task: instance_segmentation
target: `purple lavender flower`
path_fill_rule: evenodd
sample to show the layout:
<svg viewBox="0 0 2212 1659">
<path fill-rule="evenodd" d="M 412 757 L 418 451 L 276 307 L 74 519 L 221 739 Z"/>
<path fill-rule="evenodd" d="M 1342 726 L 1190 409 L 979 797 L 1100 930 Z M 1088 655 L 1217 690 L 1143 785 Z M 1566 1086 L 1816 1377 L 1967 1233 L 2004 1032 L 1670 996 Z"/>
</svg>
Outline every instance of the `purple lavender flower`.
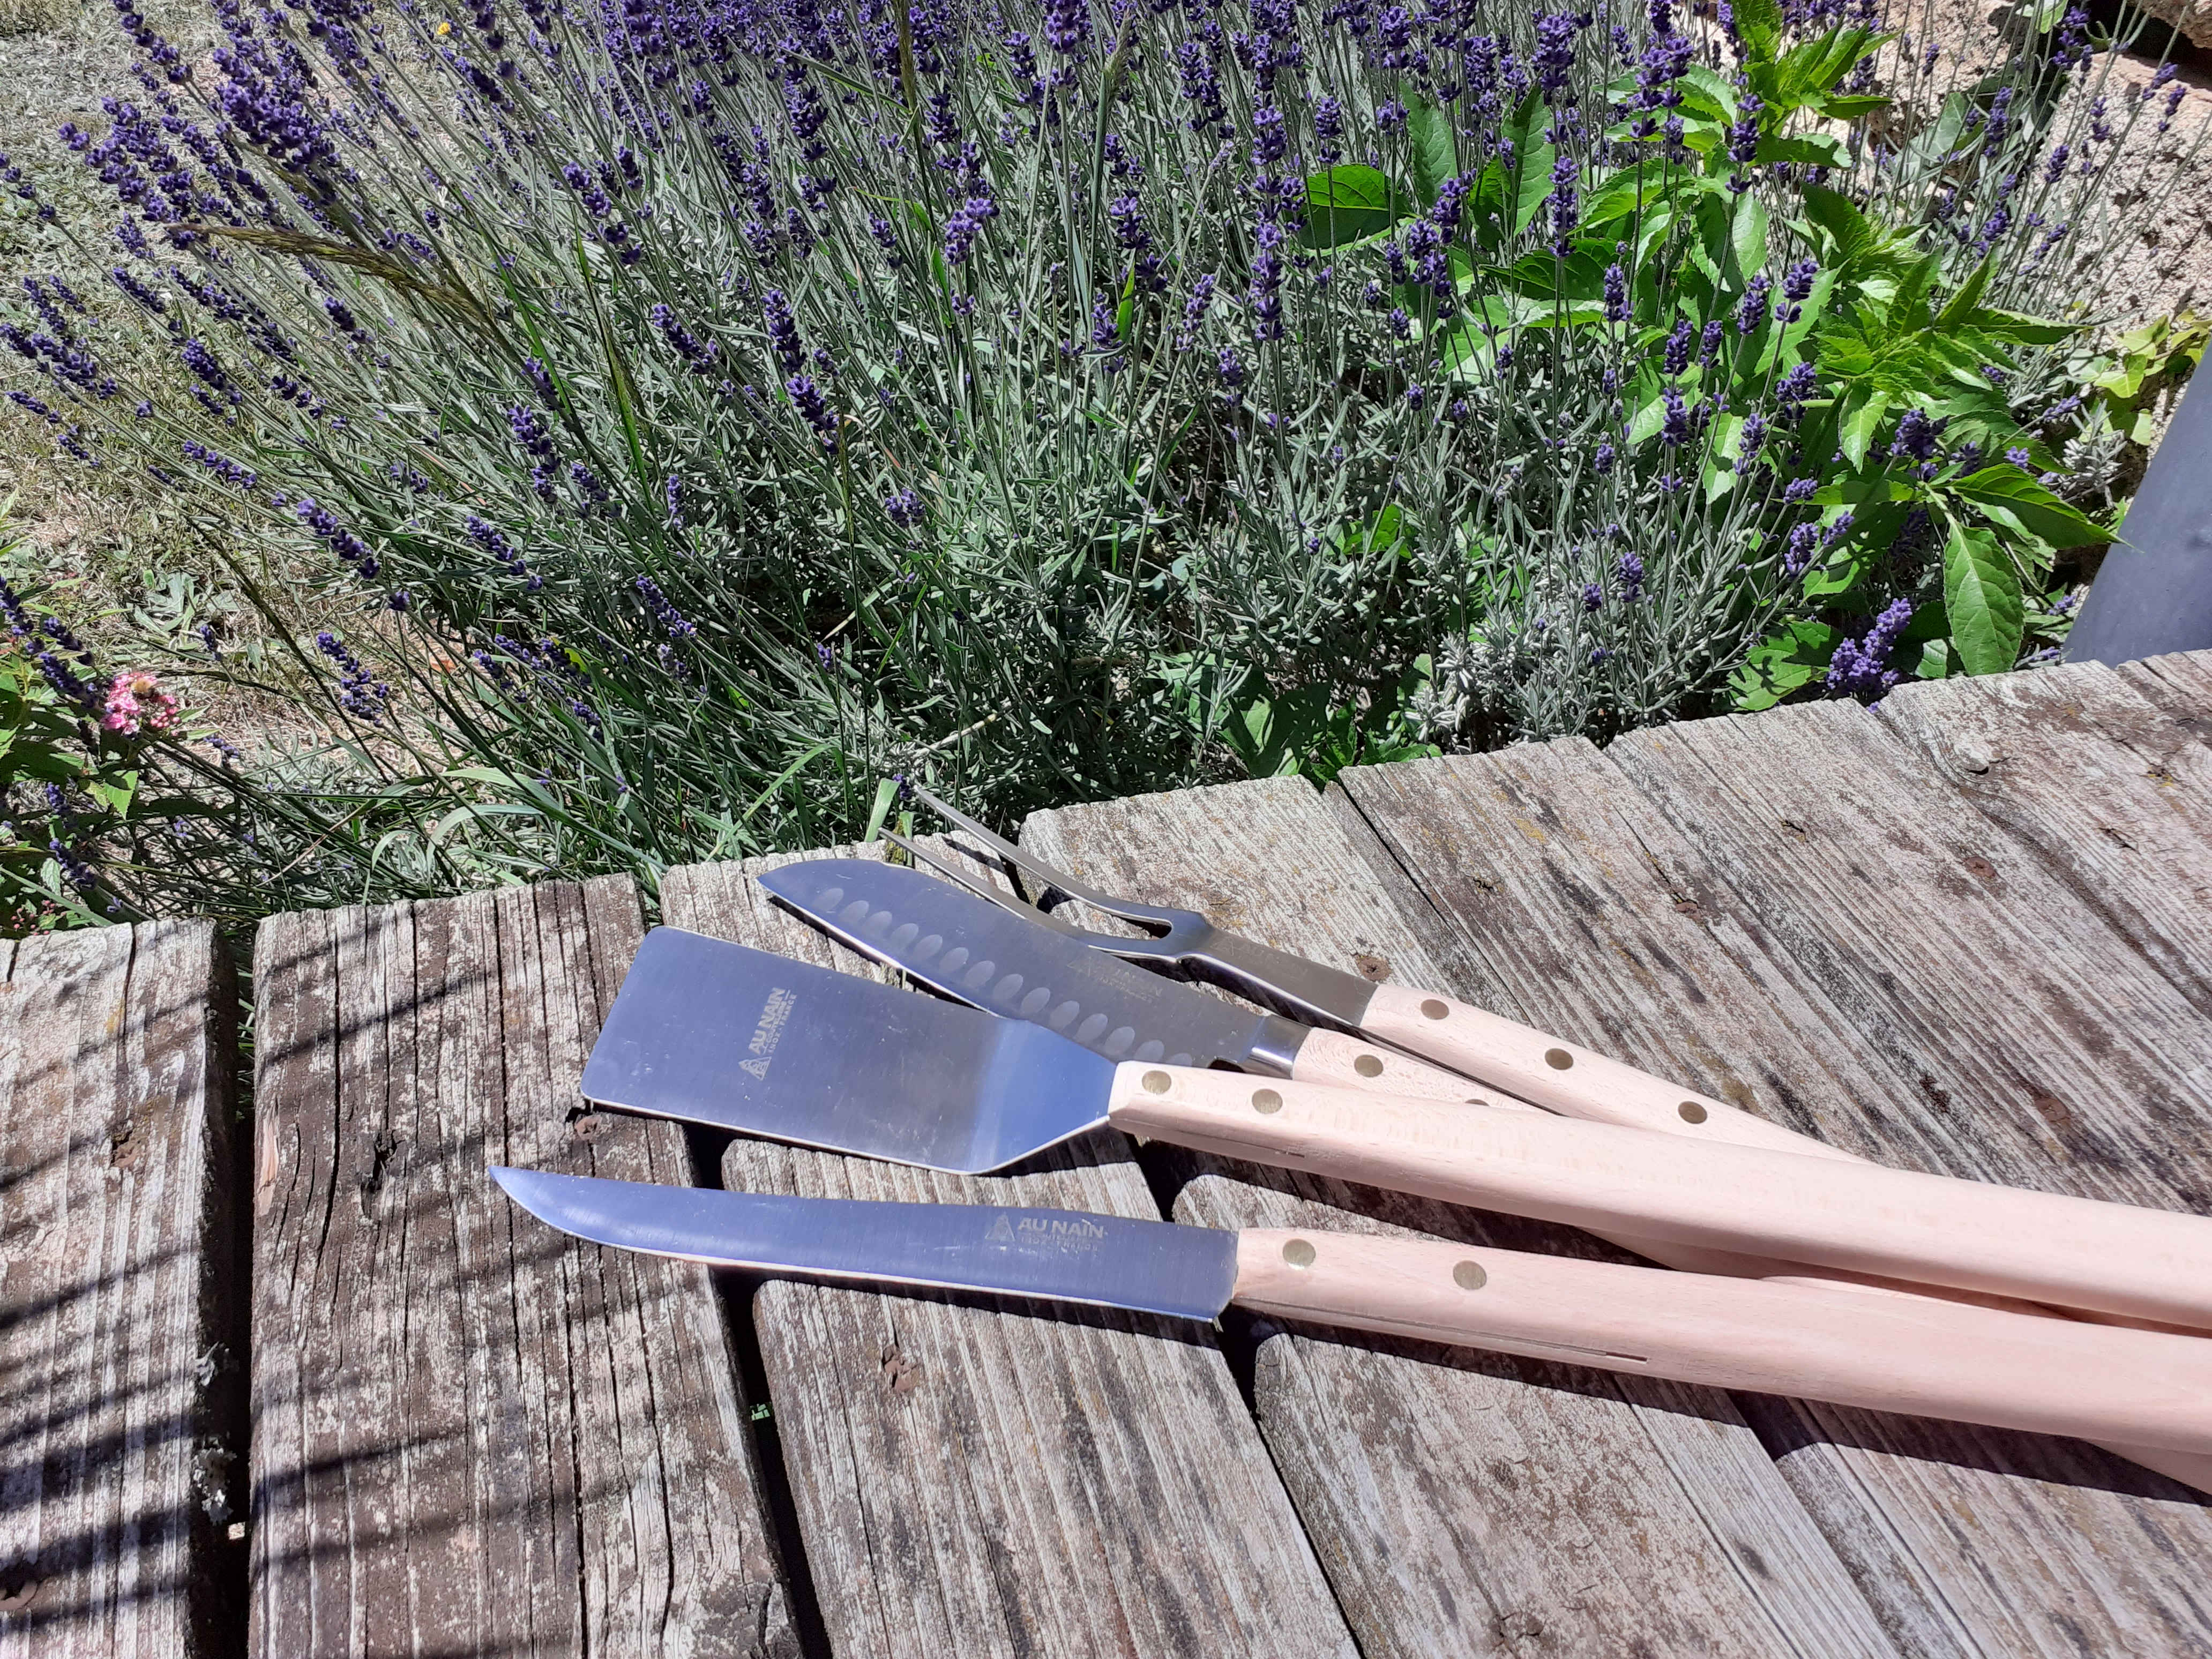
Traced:
<svg viewBox="0 0 2212 1659">
<path fill-rule="evenodd" d="M 1662 356 L 1662 372 L 1669 377 L 1678 376 L 1686 371 L 1695 340 L 1695 332 L 1692 324 L 1686 318 L 1676 322 L 1666 343 Z"/>
<path fill-rule="evenodd" d="M 192 440 L 185 440 L 181 445 L 181 451 L 186 457 L 198 462 L 220 481 L 239 489 L 250 491 L 257 485 L 258 475 L 253 471 Z"/>
<path fill-rule="evenodd" d="M 302 497 L 294 505 L 294 514 L 308 526 L 313 533 L 343 560 L 353 564 L 364 579 L 374 578 L 379 567 L 367 544 L 339 521 L 335 514 L 310 497 Z"/>
<path fill-rule="evenodd" d="M 1262 345 L 1284 337 L 1280 291 L 1285 273 L 1282 260 L 1276 249 L 1283 239 L 1280 227 L 1269 220 L 1258 225 L 1255 236 L 1261 246 L 1252 261 L 1249 295 L 1254 320 L 1253 333 L 1255 343 Z"/>
<path fill-rule="evenodd" d="M 1893 457 L 1924 462 L 1931 459 L 1936 453 L 1941 426 L 1918 409 L 1909 409 L 1899 417 L 1889 453 Z"/>
<path fill-rule="evenodd" d="M 1799 576 L 1808 568 L 1817 549 L 1819 530 L 1816 525 L 1809 521 L 1797 525 L 1790 532 L 1784 553 L 1783 568 L 1785 574 L 1792 578 Z"/>
<path fill-rule="evenodd" d="M 1747 170 L 1756 162 L 1759 137 L 1759 117 L 1765 106 L 1762 100 L 1754 93 L 1745 92 L 1739 103 L 1739 118 L 1728 130 L 1726 153 L 1738 169 L 1729 179 L 1731 191 L 1740 194 L 1752 186 Z"/>
<path fill-rule="evenodd" d="M 1736 324 L 1739 335 L 1748 336 L 1759 328 L 1766 318 L 1768 298 L 1771 291 L 1771 281 L 1762 273 L 1753 276 L 1749 281 L 1737 313 Z"/>
<path fill-rule="evenodd" d="M 918 529 L 925 519 L 925 507 L 919 492 L 909 485 L 884 498 L 883 504 L 886 515 L 895 524 L 909 530 Z"/>
<path fill-rule="evenodd" d="M 316 635 L 316 646 L 339 670 L 338 702 L 344 711 L 370 723 L 380 722 L 389 692 L 387 686 L 377 682 L 337 635 L 327 629 Z"/>
<path fill-rule="evenodd" d="M 792 375 L 785 387 L 797 410 L 815 430 L 825 457 L 834 457 L 838 452 L 838 417 L 814 381 L 803 374 Z"/>
<path fill-rule="evenodd" d="M 1626 276 L 1622 265 L 1616 262 L 1607 267 L 1603 276 L 1604 313 L 1607 320 L 1618 323 L 1628 319 L 1629 308 Z"/>
<path fill-rule="evenodd" d="M 1818 261 L 1808 256 L 1792 264 L 1785 272 L 1783 285 L 1784 304 L 1776 307 L 1776 320 L 1786 323 L 1796 322 L 1802 316 L 1802 301 L 1808 297 L 1820 270 Z"/>
<path fill-rule="evenodd" d="M 1233 348 L 1224 346 L 1218 352 L 1216 367 L 1225 401 L 1233 407 L 1241 400 L 1248 371 Z"/>
<path fill-rule="evenodd" d="M 1899 598 L 1881 613 L 1861 641 L 1845 638 L 1837 646 L 1826 680 L 1826 688 L 1834 696 L 1858 696 L 1879 693 L 1895 684 L 1901 676 L 1887 666 L 1889 656 L 1913 613 L 1912 605 Z"/>
<path fill-rule="evenodd" d="M 763 295 L 763 311 L 772 349 L 780 366 L 787 375 L 798 374 L 805 357 L 787 295 L 780 289 L 769 289 Z"/>
<path fill-rule="evenodd" d="M 1344 131 L 1343 106 L 1334 97 L 1324 95 L 1315 101 L 1312 117 L 1318 149 L 1318 160 L 1324 167 L 1334 166 L 1341 158 L 1341 144 Z"/>
<path fill-rule="evenodd" d="M 1616 565 L 1616 574 L 1621 591 L 1623 603 L 1633 603 L 1640 598 L 1645 574 L 1644 563 L 1636 553 L 1630 551 L 1620 554 Z"/>
<path fill-rule="evenodd" d="M 1572 234 L 1578 223 L 1579 206 L 1576 185 L 1579 167 L 1571 156 L 1562 155 L 1554 163 L 1551 175 L 1553 187 L 1548 204 L 1553 232 L 1553 250 L 1562 259 L 1573 252 Z"/>
<path fill-rule="evenodd" d="M 1794 367 L 1775 387 L 1774 396 L 1778 407 L 1786 411 L 1808 401 L 1818 390 L 1817 374 L 1811 364 L 1801 362 Z"/>
<path fill-rule="evenodd" d="M 466 534 L 489 556 L 501 564 L 511 576 L 525 580 L 526 591 L 534 593 L 543 589 L 543 578 L 531 571 L 522 556 L 500 531 L 479 517 L 471 514 L 465 521 Z"/>
<path fill-rule="evenodd" d="M 694 637 L 697 631 L 696 625 L 682 615 L 648 575 L 639 575 L 634 584 L 650 614 L 671 638 L 681 640 Z"/>
<path fill-rule="evenodd" d="M 1548 105 L 1571 100 L 1571 79 L 1575 60 L 1575 36 L 1588 20 L 1564 12 L 1540 15 L 1535 22 L 1535 46 L 1532 59 L 1539 92 Z"/>
<path fill-rule="evenodd" d="M 656 303 L 648 312 L 650 320 L 692 373 L 703 376 L 714 373 L 718 366 L 719 341 L 709 340 L 702 342 L 688 329 L 666 303 Z M 532 358 L 529 362 L 543 375 L 544 370 Z M 546 400 L 552 401 L 549 391 Z"/>
<path fill-rule="evenodd" d="M 1690 441 L 1693 434 L 1692 423 L 1682 393 L 1677 386 L 1668 385 L 1661 390 L 1664 410 L 1660 434 L 1663 445 L 1679 447 Z"/>
<path fill-rule="evenodd" d="M 957 266 L 966 259 L 982 226 L 998 214 L 995 200 L 987 194 L 969 197 L 962 206 L 948 216 L 945 228 L 944 252 L 947 264 Z"/>
</svg>

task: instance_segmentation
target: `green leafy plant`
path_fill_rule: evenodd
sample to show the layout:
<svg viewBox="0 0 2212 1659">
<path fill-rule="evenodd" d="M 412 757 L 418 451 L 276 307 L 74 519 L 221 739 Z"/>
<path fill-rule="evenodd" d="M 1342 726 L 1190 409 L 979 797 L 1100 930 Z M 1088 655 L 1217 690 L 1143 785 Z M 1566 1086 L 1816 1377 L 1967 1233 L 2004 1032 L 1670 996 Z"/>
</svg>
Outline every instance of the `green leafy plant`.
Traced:
<svg viewBox="0 0 2212 1659">
<path fill-rule="evenodd" d="M 2039 48 L 1946 97 L 1930 64 L 1868 21 L 1756 0 L 1704 19 L 1661 4 L 1540 14 L 1490 0 L 1421 11 L 1234 0 L 1220 15 L 1059 0 L 985 9 L 637 0 L 611 15 L 487 3 L 465 23 L 355 0 L 306 0 L 296 13 L 218 10 L 229 41 L 210 69 L 145 39 L 147 89 L 68 141 L 118 197 L 114 314 L 35 272 L 0 335 L 21 365 L 18 404 L 81 464 L 150 475 L 212 543 L 252 521 L 327 624 L 309 638 L 242 560 L 231 574 L 262 617 L 266 659 L 220 667 L 299 699 L 332 738 L 283 789 L 346 801 L 342 854 L 427 883 L 617 868 L 848 839 L 879 816 L 878 777 L 925 775 L 990 813 L 1289 765 L 1319 779 L 1358 760 L 1629 726 L 1789 690 L 1875 695 L 1900 650 L 1980 669 L 2022 643 L 2055 540 L 2100 531 L 2063 490 L 2064 354 L 2089 313 L 2116 154 L 2074 94 L 2095 72 Z M 1794 684 L 1730 689 L 1786 641 Z M 142 386 L 117 367 L 152 345 L 167 368 Z"/>
</svg>

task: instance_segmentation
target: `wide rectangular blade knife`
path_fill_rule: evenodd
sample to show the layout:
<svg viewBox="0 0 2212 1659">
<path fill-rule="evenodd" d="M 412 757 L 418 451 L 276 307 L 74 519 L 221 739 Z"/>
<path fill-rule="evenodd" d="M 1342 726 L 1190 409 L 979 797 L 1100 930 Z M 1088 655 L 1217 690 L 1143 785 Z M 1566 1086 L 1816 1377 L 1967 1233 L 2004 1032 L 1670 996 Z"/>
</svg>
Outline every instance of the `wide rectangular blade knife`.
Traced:
<svg viewBox="0 0 2212 1659">
<path fill-rule="evenodd" d="M 1394 1096 L 1139 1060 L 1116 1063 L 1048 1030 L 665 927 L 647 934 L 585 1067 L 583 1093 L 603 1104 L 958 1173 L 1000 1169 L 1102 1124 L 1218 1154 L 1587 1228 L 2194 1326 L 2212 1322 L 2212 1219 L 1863 1164 L 1684 1139 L 1520 1110 Z"/>
<path fill-rule="evenodd" d="M 1055 930 L 1048 916 L 1018 916 L 943 879 L 878 860 L 821 859 L 787 864 L 755 878 L 781 902 L 839 939 L 945 995 L 997 1014 L 1044 1025 L 1104 1057 L 1203 1067 L 1217 1066 L 1307 1081 L 1457 1100 L 1480 1099 L 1486 1091 L 1464 1078 L 1340 1032 L 1251 1010 L 1090 946 L 1074 930 Z"/>
<path fill-rule="evenodd" d="M 2212 1345 L 2191 1338 L 1839 1290 L 1739 1280 L 1473 1247 L 1453 1242 L 1279 1230 L 1222 1231 L 1052 1209 L 884 1202 L 701 1190 L 495 1167 L 489 1175 L 521 1207 L 562 1231 L 596 1243 L 774 1274 L 1046 1299 L 1209 1321 L 1233 1303 L 1261 1314 L 1678 1380 L 2195 1452 L 2212 1451 Z"/>
</svg>

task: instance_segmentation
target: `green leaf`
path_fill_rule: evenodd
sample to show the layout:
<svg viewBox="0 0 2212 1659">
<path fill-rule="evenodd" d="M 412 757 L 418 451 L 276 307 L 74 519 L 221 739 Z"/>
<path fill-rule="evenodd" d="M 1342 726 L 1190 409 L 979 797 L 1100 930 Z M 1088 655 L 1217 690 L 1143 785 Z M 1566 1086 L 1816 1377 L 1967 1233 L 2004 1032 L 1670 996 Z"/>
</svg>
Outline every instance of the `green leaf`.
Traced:
<svg viewBox="0 0 2212 1659">
<path fill-rule="evenodd" d="M 1850 166 L 1850 153 L 1841 140 L 1825 134 L 1799 134 L 1761 137 L 1756 153 L 1756 163 L 1762 166 L 1785 163 L 1841 169 Z"/>
<path fill-rule="evenodd" d="M 1545 143 L 1531 153 L 1523 153 L 1521 161 L 1514 229 L 1516 235 L 1526 230 L 1541 211 L 1553 190 L 1551 173 L 1558 155 L 1554 146 Z"/>
<path fill-rule="evenodd" d="M 1939 331 L 1948 332 L 1966 325 L 1978 305 L 1993 271 L 1996 255 L 1992 252 L 1984 257 L 1967 279 L 1954 294 L 1936 319 L 1936 326 Z"/>
<path fill-rule="evenodd" d="M 1783 18 L 1778 0 L 1739 0 L 1733 9 L 1737 33 L 1750 62 L 1771 64 L 1779 52 L 1783 30 Z"/>
<path fill-rule="evenodd" d="M 2079 332 L 2081 325 L 2058 322 L 1996 308 L 1984 308 L 1975 311 L 1971 320 L 1974 327 L 1994 338 L 2008 343 L 2027 344 L 2047 344 L 2063 342 Z"/>
<path fill-rule="evenodd" d="M 1850 465 L 1856 469 L 1863 465 L 1872 441 L 1891 402 L 1888 392 L 1856 389 L 1850 395 L 1844 406 L 1839 445 Z"/>
<path fill-rule="evenodd" d="M 872 805 L 867 826 L 861 838 L 863 843 L 872 842 L 877 840 L 897 798 L 898 781 L 887 776 L 879 781 Z"/>
<path fill-rule="evenodd" d="M 1470 198 L 1468 210 L 1476 242 L 1487 248 L 1495 248 L 1510 237 L 1510 180 L 1501 161 L 1492 159 L 1483 167 Z"/>
<path fill-rule="evenodd" d="M 1919 679 L 1939 679 L 1949 677 L 1960 667 L 1957 653 L 1949 638 L 1946 637 L 1926 641 L 1912 673 Z"/>
<path fill-rule="evenodd" d="M 1827 98 L 1818 106 L 1819 113 L 1828 118 L 1846 121 L 1855 120 L 1875 111 L 1888 107 L 1893 100 L 1884 96 L 1864 94 L 1838 94 Z"/>
<path fill-rule="evenodd" d="M 2008 464 L 1984 468 L 1951 484 L 1952 494 L 1974 505 L 1987 519 L 2057 549 L 2106 544 L 2115 538 L 2057 497 L 2035 478 Z"/>
<path fill-rule="evenodd" d="M 1967 674 L 2008 672 L 2017 662 L 2024 623 L 2024 610 L 2017 571 L 1990 532 L 1954 522 L 1944 554 L 1945 607 L 1954 646 Z"/>
<path fill-rule="evenodd" d="M 1889 324 L 1892 329 L 1902 328 L 1917 330 L 1927 328 L 1929 322 L 1927 295 L 1940 263 L 1932 253 L 1914 263 L 1903 274 L 1890 307 Z"/>
<path fill-rule="evenodd" d="M 1736 709 L 1748 713 L 1768 708 L 1826 672 L 1842 636 L 1838 629 L 1814 620 L 1795 621 L 1753 647 L 1730 681 Z"/>
<path fill-rule="evenodd" d="M 1306 180 L 1307 216 L 1299 240 L 1310 250 L 1325 251 L 1386 232 L 1401 216 L 1405 204 L 1380 169 L 1359 164 L 1344 164 L 1310 175 Z"/>
<path fill-rule="evenodd" d="M 1820 186 L 1806 186 L 1802 194 L 1807 216 L 1833 240 L 1832 263 L 1845 264 L 1872 246 L 1875 239 L 1875 230 L 1855 204 L 1841 193 Z M 1767 159 L 1762 152 L 1759 159 L 1763 162 Z"/>
<path fill-rule="evenodd" d="M 1738 273 L 1746 279 L 1764 269 L 1767 258 L 1769 219 L 1766 209 L 1756 191 L 1747 191 L 1738 200 L 1730 228 L 1730 238 Z"/>
<path fill-rule="evenodd" d="M 1459 172 L 1453 118 L 1407 82 L 1400 82 L 1399 96 L 1407 112 L 1407 130 L 1411 149 L 1411 162 L 1414 189 L 1423 207 L 1430 206 L 1437 199 L 1444 182 Z"/>
</svg>

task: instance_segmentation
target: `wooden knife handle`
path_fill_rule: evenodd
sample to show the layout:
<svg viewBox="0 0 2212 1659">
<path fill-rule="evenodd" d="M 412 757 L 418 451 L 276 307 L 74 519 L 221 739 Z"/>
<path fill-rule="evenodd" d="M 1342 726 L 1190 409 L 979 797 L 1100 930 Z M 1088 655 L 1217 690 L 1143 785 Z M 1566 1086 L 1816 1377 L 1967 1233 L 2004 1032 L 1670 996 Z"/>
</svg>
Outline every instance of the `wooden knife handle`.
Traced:
<svg viewBox="0 0 2212 1659">
<path fill-rule="evenodd" d="M 1684 1381 L 2048 1433 L 2074 1435 L 2187 1455 L 2212 1454 L 2212 1343 L 2194 1337 L 2035 1317 L 1923 1298 L 1704 1276 L 1419 1240 L 1254 1229 L 1239 1235 L 1234 1302 L 1256 1312 Z"/>
<path fill-rule="evenodd" d="M 1291 1074 L 1292 1079 L 1523 1110 L 1538 1109 L 1499 1090 L 1421 1060 L 1334 1031 L 1316 1029 L 1299 1047 Z M 1596 1236 L 1664 1267 L 1687 1272 L 1758 1279 L 1786 1279 L 1820 1286 L 1872 1289 L 1942 1303 L 1951 1298 L 1971 1298 L 2024 1316 L 2057 1319 L 2068 1316 L 2036 1304 L 1937 1286 L 1869 1282 L 1864 1275 L 1848 1278 L 1802 1264 L 1609 1232 Z M 2191 1454 L 2102 1440 L 2094 1443 L 2116 1455 L 2136 1462 L 2197 1490 L 2212 1495 L 2212 1455 Z M 1565 1115 L 1589 1119 L 1601 1103 L 1586 1096 Z M 1670 1121 L 1662 1115 L 1659 1127 L 1689 1136 L 1694 1128 L 1678 1115 Z M 1800 1147 L 1844 1156 L 1807 1137 L 1792 1137 Z M 1704 1099 L 1662 1085 L 1679 1100 Z"/>
<path fill-rule="evenodd" d="M 1117 1067 L 1108 1116 L 1123 1130 L 1229 1156 L 1612 1233 L 1814 1264 L 1890 1279 L 1933 1284 L 2187 1325 L 2212 1323 L 2212 1222 L 2202 1218 L 1754 1147 L 1691 1141 L 1528 1112 L 1397 1097 L 1240 1074 L 1128 1062 Z"/>
<path fill-rule="evenodd" d="M 1689 1136 L 1699 1139 L 1844 1158 L 1854 1156 L 1735 1107 L 1465 1003 L 1414 989 L 1378 985 L 1361 1020 L 1368 1035 L 1565 1116 Z"/>
</svg>

